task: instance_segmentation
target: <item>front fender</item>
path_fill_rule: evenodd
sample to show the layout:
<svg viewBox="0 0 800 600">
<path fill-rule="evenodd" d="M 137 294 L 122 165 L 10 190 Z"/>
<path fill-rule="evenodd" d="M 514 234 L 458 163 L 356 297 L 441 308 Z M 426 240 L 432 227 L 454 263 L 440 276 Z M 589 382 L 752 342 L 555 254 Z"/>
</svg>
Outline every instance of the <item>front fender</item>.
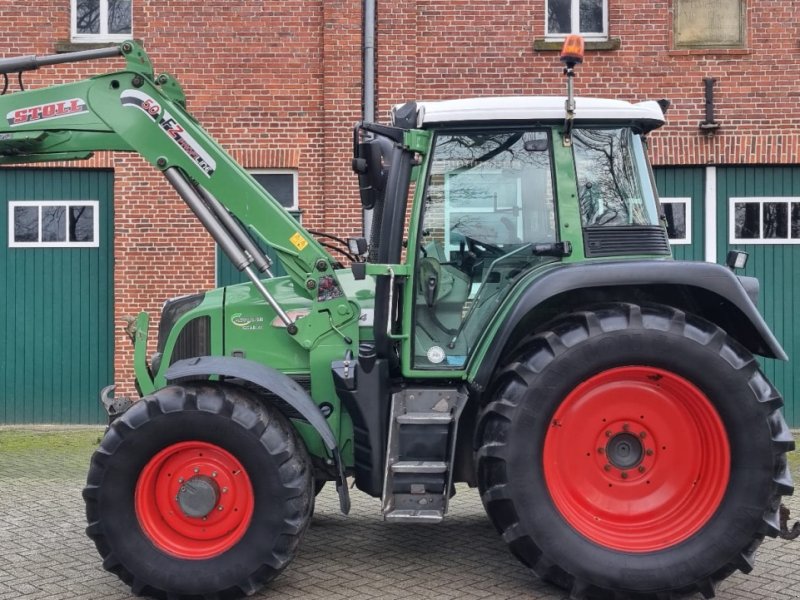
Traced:
<svg viewBox="0 0 800 600">
<path fill-rule="evenodd" d="M 325 417 L 311 398 L 301 386 L 288 376 L 268 366 L 242 358 L 205 356 L 177 361 L 168 368 L 165 375 L 167 382 L 174 382 L 181 379 L 207 378 L 211 376 L 230 377 L 250 382 L 275 394 L 297 411 L 315 429 L 330 452 L 336 465 L 339 476 L 337 483 L 342 513 L 347 514 L 350 509 L 350 501 L 344 471 L 344 466 L 336 438 Z"/>
<path fill-rule="evenodd" d="M 545 272 L 529 283 L 525 289 L 509 298 L 511 309 L 502 312 L 474 356 L 481 362 L 470 366 L 468 377 L 475 389 L 480 391 L 488 384 L 505 349 L 514 336 L 518 336 L 521 323 L 535 309 L 558 297 L 557 308 L 566 309 L 571 305 L 566 300 L 579 301 L 582 297 L 588 300 L 643 301 L 670 304 L 682 309 L 691 310 L 694 305 L 703 306 L 700 315 L 727 330 L 753 353 L 786 361 L 788 357 L 762 317 L 741 281 L 729 269 L 717 264 L 700 262 L 647 260 L 643 261 L 611 261 L 563 265 Z"/>
</svg>

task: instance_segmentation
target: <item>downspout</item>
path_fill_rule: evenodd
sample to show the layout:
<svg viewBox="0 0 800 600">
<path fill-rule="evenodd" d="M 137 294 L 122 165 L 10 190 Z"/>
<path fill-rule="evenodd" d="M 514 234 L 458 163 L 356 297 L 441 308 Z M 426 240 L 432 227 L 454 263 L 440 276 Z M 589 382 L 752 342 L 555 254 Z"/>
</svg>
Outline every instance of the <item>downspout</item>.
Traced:
<svg viewBox="0 0 800 600">
<path fill-rule="evenodd" d="M 364 41 L 363 68 L 363 111 L 362 120 L 366 122 L 375 122 L 375 28 L 376 0 L 364 0 L 364 32 L 363 37 Z M 362 222 L 363 237 L 369 242 L 371 238 L 372 228 L 372 210 L 363 209 Z"/>
</svg>

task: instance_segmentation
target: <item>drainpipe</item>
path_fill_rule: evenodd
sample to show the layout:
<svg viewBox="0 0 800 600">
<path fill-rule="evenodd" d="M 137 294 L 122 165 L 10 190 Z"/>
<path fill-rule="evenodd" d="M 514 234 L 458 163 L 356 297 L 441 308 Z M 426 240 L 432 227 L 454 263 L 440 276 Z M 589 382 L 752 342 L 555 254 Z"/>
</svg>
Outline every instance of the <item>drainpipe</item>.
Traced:
<svg viewBox="0 0 800 600">
<path fill-rule="evenodd" d="M 364 0 L 364 40 L 363 69 L 363 122 L 375 122 L 375 29 L 376 0 Z M 363 237 L 369 242 L 371 238 L 372 224 L 372 210 L 363 209 L 362 222 Z"/>
</svg>

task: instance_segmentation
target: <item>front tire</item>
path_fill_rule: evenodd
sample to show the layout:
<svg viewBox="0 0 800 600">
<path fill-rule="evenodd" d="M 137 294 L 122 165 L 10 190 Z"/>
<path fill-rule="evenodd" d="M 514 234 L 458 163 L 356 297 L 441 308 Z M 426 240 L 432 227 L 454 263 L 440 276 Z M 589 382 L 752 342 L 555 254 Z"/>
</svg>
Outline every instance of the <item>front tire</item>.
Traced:
<svg viewBox="0 0 800 600">
<path fill-rule="evenodd" d="M 313 507 L 313 480 L 306 449 L 287 420 L 275 408 L 258 404 L 248 392 L 225 383 L 167 387 L 139 401 L 111 425 L 92 460 L 84 494 L 89 534 L 103 559 L 103 567 L 119 576 L 136 594 L 167 598 L 233 598 L 254 593 L 283 570 L 293 557 L 307 527 Z"/>
<path fill-rule="evenodd" d="M 780 495 L 793 492 L 785 454 L 794 444 L 780 412 L 782 400 L 744 348 L 711 323 L 668 307 L 615 304 L 567 316 L 521 346 L 495 380 L 492 397 L 479 418 L 477 463 L 479 486 L 487 513 L 515 555 L 541 577 L 568 589 L 574 598 L 613 598 L 660 599 L 698 591 L 713 598 L 715 584 L 737 570 L 750 571 L 754 552 L 765 535 L 777 535 Z"/>
</svg>

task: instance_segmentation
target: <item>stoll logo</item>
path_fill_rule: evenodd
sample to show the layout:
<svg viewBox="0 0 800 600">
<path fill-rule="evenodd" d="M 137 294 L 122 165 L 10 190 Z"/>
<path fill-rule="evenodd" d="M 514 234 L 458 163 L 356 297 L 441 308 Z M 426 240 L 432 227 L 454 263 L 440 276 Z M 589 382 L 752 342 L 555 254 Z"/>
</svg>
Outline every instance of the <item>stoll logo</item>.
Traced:
<svg viewBox="0 0 800 600">
<path fill-rule="evenodd" d="M 240 313 L 236 313 L 231 316 L 231 323 L 236 326 L 246 331 L 260 330 L 263 329 L 264 324 L 264 320 L 262 316 L 245 316 Z"/>
<path fill-rule="evenodd" d="M 85 102 L 80 97 L 66 100 L 29 107 L 16 110 L 7 113 L 7 121 L 10 126 L 16 126 L 28 123 L 66 117 L 89 111 Z"/>
</svg>

